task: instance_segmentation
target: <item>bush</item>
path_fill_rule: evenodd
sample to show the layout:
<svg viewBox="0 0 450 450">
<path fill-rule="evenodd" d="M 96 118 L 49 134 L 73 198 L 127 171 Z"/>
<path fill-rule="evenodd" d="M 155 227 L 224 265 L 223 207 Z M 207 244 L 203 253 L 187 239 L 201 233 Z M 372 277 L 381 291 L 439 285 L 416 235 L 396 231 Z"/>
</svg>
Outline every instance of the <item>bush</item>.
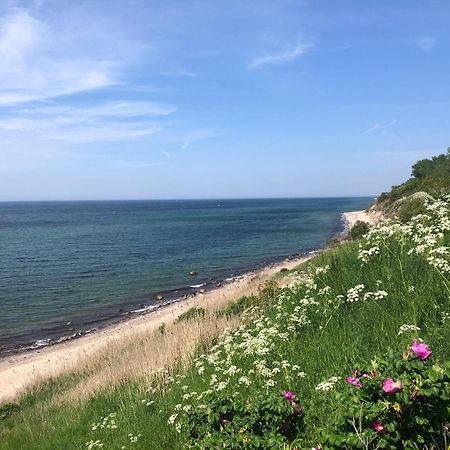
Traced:
<svg viewBox="0 0 450 450">
<path fill-rule="evenodd" d="M 350 239 L 355 240 L 360 238 L 366 234 L 369 230 L 369 226 L 366 222 L 358 220 L 351 229 L 350 228 L 349 235 Z"/>
<path fill-rule="evenodd" d="M 5 419 L 11 415 L 19 411 L 20 409 L 19 405 L 11 403 L 7 403 L 0 406 L 0 420 L 4 420 Z"/>
<path fill-rule="evenodd" d="M 283 444 L 292 443 L 303 427 L 303 410 L 297 403 L 296 395 L 290 391 L 268 393 L 264 390 L 256 393 L 253 397 L 246 399 L 233 395 L 210 391 L 202 397 L 202 404 L 185 414 L 180 424 L 188 432 L 187 443 L 187 448 L 208 449 L 228 448 L 226 449 L 282 448 Z"/>
<path fill-rule="evenodd" d="M 205 315 L 206 311 L 204 308 L 200 307 L 193 307 L 188 310 L 180 315 L 177 319 L 176 322 L 188 321 L 190 320 L 203 318 Z"/>
<path fill-rule="evenodd" d="M 334 426 L 331 430 L 322 430 L 324 444 L 323 449 L 424 449 L 443 448 L 448 434 L 447 422 L 449 418 L 450 398 L 450 363 L 442 366 L 433 363 L 431 355 L 427 345 L 414 341 L 409 350 L 399 355 L 390 354 L 386 359 L 372 362 L 372 367 L 364 372 L 356 370 L 352 376 L 347 377 L 344 389 L 336 394 L 336 402 L 340 407 Z"/>
<path fill-rule="evenodd" d="M 404 223 L 409 222 L 413 217 L 417 215 L 426 213 L 426 208 L 424 198 L 420 197 L 413 197 L 403 202 L 398 211 L 397 216 L 400 221 Z"/>
<path fill-rule="evenodd" d="M 257 296 L 243 296 L 236 301 L 231 303 L 224 308 L 220 310 L 216 313 L 218 317 L 223 316 L 230 317 L 238 315 L 242 313 L 247 309 L 257 304 L 259 300 Z"/>
</svg>

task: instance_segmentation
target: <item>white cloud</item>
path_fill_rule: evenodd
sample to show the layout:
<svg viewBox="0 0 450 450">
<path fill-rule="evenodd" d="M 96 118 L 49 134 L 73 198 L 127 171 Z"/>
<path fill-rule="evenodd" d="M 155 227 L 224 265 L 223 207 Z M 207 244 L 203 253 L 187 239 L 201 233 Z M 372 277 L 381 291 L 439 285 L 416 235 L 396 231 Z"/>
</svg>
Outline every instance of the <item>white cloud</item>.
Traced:
<svg viewBox="0 0 450 450">
<path fill-rule="evenodd" d="M 0 106 L 10 105 L 58 97 L 64 95 L 82 92 L 114 85 L 120 82 L 114 73 L 117 65 L 115 61 L 99 58 L 90 58 L 80 55 L 65 42 L 64 35 L 57 34 L 45 23 L 31 16 L 29 12 L 23 9 L 13 8 L 0 19 Z"/>
<path fill-rule="evenodd" d="M 427 36 L 422 36 L 424 37 L 417 38 L 413 40 L 413 42 L 417 47 L 420 51 L 428 52 L 434 49 L 437 43 L 437 39 L 435 37 Z"/>
<path fill-rule="evenodd" d="M 298 42 L 295 46 L 279 51 L 275 53 L 266 54 L 255 58 L 250 62 L 249 67 L 252 68 L 256 68 L 267 65 L 276 65 L 285 63 L 293 61 L 297 59 L 309 51 L 313 48 L 313 43 Z"/>
<path fill-rule="evenodd" d="M 176 110 L 175 106 L 169 104 L 144 101 L 115 101 L 113 102 L 108 102 L 87 107 L 54 106 L 27 108 L 20 110 L 21 115 L 46 116 L 50 115 L 54 116 L 59 115 L 79 117 L 80 121 L 83 118 L 101 117 L 105 118 L 110 117 L 125 117 L 148 116 L 166 116 L 171 114 Z"/>
<path fill-rule="evenodd" d="M 375 124 L 369 128 L 362 132 L 364 133 L 361 134 L 368 134 L 372 133 L 376 131 L 380 131 L 388 128 L 394 126 L 397 122 L 397 120 L 395 119 L 385 124 L 377 123 Z"/>
<path fill-rule="evenodd" d="M 149 123 L 136 123 L 132 124 L 116 123 L 112 123 L 105 125 L 73 127 L 75 128 L 57 130 L 41 135 L 43 140 L 58 141 L 77 144 L 95 142 L 113 142 L 121 140 L 127 140 L 151 135 L 156 133 L 161 130 L 157 125 Z"/>
<path fill-rule="evenodd" d="M 33 140 L 40 141 L 56 141 L 67 143 L 107 142 L 142 137 L 158 132 L 161 127 L 157 124 L 148 120 L 152 117 L 169 115 L 176 109 L 172 105 L 140 101 L 142 102 L 109 102 L 88 107 L 55 106 L 24 108 L 13 115 L 9 114 L 0 119 L 0 136 L 16 142 Z"/>
</svg>

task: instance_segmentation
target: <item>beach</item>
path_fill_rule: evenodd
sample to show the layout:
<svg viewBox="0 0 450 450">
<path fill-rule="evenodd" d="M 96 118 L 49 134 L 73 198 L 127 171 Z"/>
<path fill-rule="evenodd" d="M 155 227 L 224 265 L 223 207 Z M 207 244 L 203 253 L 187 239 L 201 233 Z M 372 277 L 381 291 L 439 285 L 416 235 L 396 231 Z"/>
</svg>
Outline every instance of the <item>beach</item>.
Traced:
<svg viewBox="0 0 450 450">
<path fill-rule="evenodd" d="M 345 226 L 344 235 L 354 226 L 356 222 L 360 221 L 368 223 L 370 226 L 376 223 L 382 218 L 382 213 L 378 211 L 372 211 L 362 210 L 358 211 L 343 212 L 343 217 L 345 222 Z"/>
<path fill-rule="evenodd" d="M 251 272 L 241 275 L 229 283 L 205 293 L 200 293 L 194 297 L 168 305 L 118 324 L 112 325 L 75 339 L 50 346 L 32 350 L 6 357 L 0 360 L 0 403 L 14 400 L 29 387 L 36 383 L 73 370 L 94 354 L 103 350 L 123 340 L 128 340 L 143 333 L 152 333 L 163 324 L 173 323 L 181 314 L 194 307 L 206 307 L 213 305 L 217 308 L 246 295 L 256 293 L 260 285 L 283 269 L 290 270 L 313 257 L 313 253 L 305 256 L 288 260 Z"/>
</svg>

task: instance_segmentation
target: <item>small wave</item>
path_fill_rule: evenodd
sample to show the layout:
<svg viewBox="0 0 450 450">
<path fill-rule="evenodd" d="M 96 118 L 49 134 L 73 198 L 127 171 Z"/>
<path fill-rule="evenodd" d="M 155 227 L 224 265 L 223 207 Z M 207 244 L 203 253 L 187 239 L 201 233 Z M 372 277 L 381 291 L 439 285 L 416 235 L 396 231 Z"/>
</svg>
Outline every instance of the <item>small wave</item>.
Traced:
<svg viewBox="0 0 450 450">
<path fill-rule="evenodd" d="M 38 348 L 48 346 L 50 342 L 50 339 L 41 339 L 43 340 L 38 340 L 29 348 Z"/>
<path fill-rule="evenodd" d="M 131 313 L 136 313 L 149 312 L 153 310 L 157 309 L 162 305 L 150 305 L 136 310 L 132 310 Z"/>
<path fill-rule="evenodd" d="M 206 283 L 202 283 L 200 284 L 189 286 L 192 288 L 199 288 L 206 285 Z"/>
</svg>

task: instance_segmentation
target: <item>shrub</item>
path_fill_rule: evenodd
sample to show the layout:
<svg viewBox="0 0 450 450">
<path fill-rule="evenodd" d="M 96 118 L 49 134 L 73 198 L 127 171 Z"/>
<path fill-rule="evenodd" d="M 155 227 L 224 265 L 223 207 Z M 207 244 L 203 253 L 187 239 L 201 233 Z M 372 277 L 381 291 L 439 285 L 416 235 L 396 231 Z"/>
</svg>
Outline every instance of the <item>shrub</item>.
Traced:
<svg viewBox="0 0 450 450">
<path fill-rule="evenodd" d="M 275 280 L 271 279 L 266 281 L 262 287 L 258 289 L 258 294 L 259 300 L 262 305 L 269 306 L 273 304 L 282 290 L 279 286 Z"/>
<path fill-rule="evenodd" d="M 341 244 L 342 242 L 342 238 L 338 235 L 336 235 L 327 240 L 326 245 L 327 248 L 334 248 Z"/>
<path fill-rule="evenodd" d="M 351 229 L 350 228 L 349 235 L 350 239 L 355 240 L 360 238 L 366 234 L 369 230 L 369 226 L 366 222 L 358 220 Z"/>
<path fill-rule="evenodd" d="M 372 367 L 364 372 L 356 370 L 353 375 L 347 378 L 344 388 L 336 394 L 336 403 L 341 406 L 332 430 L 323 430 L 322 434 L 324 442 L 323 449 L 428 449 L 445 448 L 450 404 L 450 363 L 443 366 L 434 363 L 427 345 L 414 341 L 409 350 L 399 355 L 391 354 L 386 358 L 372 363 Z"/>
<path fill-rule="evenodd" d="M 224 448 L 230 449 L 281 448 L 285 444 L 293 442 L 303 426 L 303 410 L 297 403 L 296 395 L 290 391 L 281 392 L 277 391 L 268 393 L 264 390 L 255 393 L 255 395 L 246 399 L 239 396 L 210 391 L 205 394 L 202 399 L 203 404 L 194 408 L 184 415 L 180 424 L 184 430 L 188 430 L 187 448 L 209 449 Z"/>
<path fill-rule="evenodd" d="M 426 207 L 425 202 L 423 197 L 411 196 L 412 198 L 405 200 L 401 205 L 398 211 L 397 216 L 400 221 L 404 223 L 408 222 L 415 216 L 426 213 Z"/>
<path fill-rule="evenodd" d="M 193 307 L 188 310 L 180 315 L 177 319 L 176 322 L 188 321 L 190 320 L 203 318 L 205 315 L 206 311 L 204 308 L 200 307 Z"/>
<path fill-rule="evenodd" d="M 231 303 L 224 308 L 218 311 L 217 314 L 218 317 L 223 316 L 229 317 L 241 314 L 247 309 L 257 304 L 258 302 L 258 297 L 254 296 L 243 296 L 236 301 Z"/>
<path fill-rule="evenodd" d="M 3 420 L 20 410 L 20 409 L 19 405 L 11 403 L 7 403 L 0 406 L 0 420 Z"/>
</svg>

